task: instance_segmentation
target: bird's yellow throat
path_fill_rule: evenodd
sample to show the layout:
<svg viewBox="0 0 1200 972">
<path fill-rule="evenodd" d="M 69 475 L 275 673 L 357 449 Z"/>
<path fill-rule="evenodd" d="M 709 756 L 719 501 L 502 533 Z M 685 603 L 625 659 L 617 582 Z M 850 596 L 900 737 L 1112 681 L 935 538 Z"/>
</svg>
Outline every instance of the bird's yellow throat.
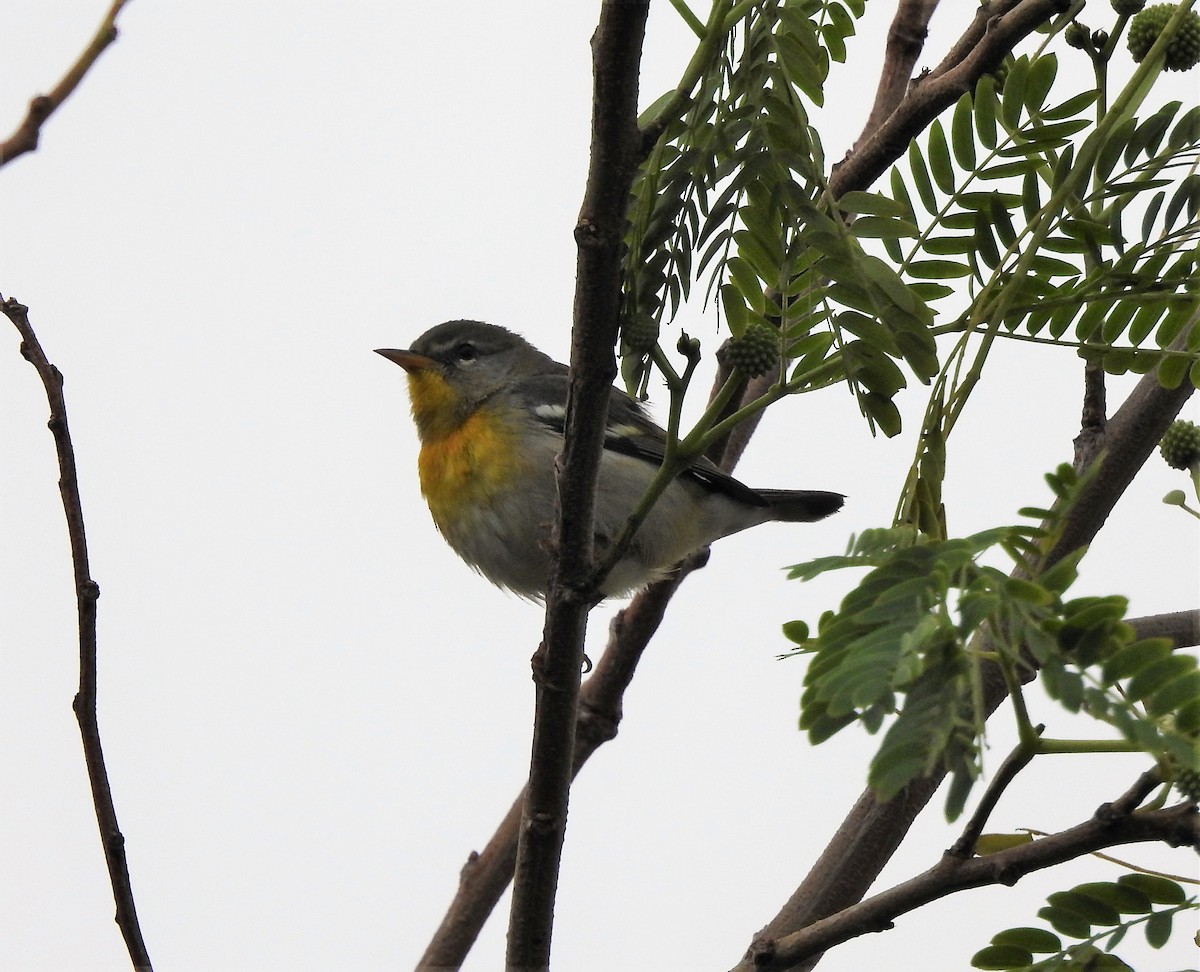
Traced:
<svg viewBox="0 0 1200 972">
<path fill-rule="evenodd" d="M 408 376 L 412 411 L 422 445 L 418 461 L 421 490 L 439 527 L 454 523 L 463 510 L 487 501 L 499 491 L 509 486 L 520 467 L 519 453 L 516 448 L 516 429 L 512 421 L 486 405 L 464 416 L 459 408 L 456 393 L 440 374 L 433 371 L 417 371 Z"/>
</svg>

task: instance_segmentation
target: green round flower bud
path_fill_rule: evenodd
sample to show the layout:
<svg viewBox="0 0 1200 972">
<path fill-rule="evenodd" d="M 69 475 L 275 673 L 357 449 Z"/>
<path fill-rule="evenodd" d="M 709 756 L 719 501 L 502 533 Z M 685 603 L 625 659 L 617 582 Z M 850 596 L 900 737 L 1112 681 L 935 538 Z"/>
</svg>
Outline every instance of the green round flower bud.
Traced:
<svg viewBox="0 0 1200 972">
<path fill-rule="evenodd" d="M 1182 470 L 1200 466 L 1200 428 L 1195 423 L 1184 420 L 1177 420 L 1171 424 L 1160 440 L 1159 450 L 1162 457 L 1170 467 Z"/>
<path fill-rule="evenodd" d="M 1200 802 L 1200 773 L 1193 769 L 1184 769 L 1177 772 L 1173 784 L 1178 791 L 1187 799 L 1193 802 Z"/>
<path fill-rule="evenodd" d="M 1091 33 L 1091 43 L 1097 50 L 1101 50 L 1107 45 L 1110 36 L 1107 30 L 1097 29 Z"/>
<path fill-rule="evenodd" d="M 1127 16 L 1132 16 L 1140 11 L 1145 5 L 1145 0 L 1110 0 L 1112 8 L 1118 15 Z"/>
<path fill-rule="evenodd" d="M 756 322 L 749 325 L 743 335 L 731 342 L 728 351 L 728 359 L 731 365 L 751 377 L 756 377 L 770 371 L 779 361 L 779 332 L 770 326 Z"/>
<path fill-rule="evenodd" d="M 626 322 L 622 330 L 622 339 L 627 349 L 633 353 L 644 353 L 650 351 L 657 342 L 659 335 L 659 325 L 653 318 L 647 315 L 638 315 L 635 320 Z"/>
<path fill-rule="evenodd" d="M 1131 19 L 1127 40 L 1128 48 L 1135 62 L 1141 62 L 1152 47 L 1176 9 L 1174 4 L 1162 3 L 1147 7 Z M 1170 71 L 1188 70 L 1200 62 L 1200 14 L 1193 10 L 1187 13 L 1165 49 L 1164 68 Z"/>
<path fill-rule="evenodd" d="M 1086 25 L 1079 21 L 1073 21 L 1065 30 L 1063 35 L 1064 39 L 1068 46 L 1078 49 L 1087 49 L 1090 39 L 1091 31 Z"/>
</svg>

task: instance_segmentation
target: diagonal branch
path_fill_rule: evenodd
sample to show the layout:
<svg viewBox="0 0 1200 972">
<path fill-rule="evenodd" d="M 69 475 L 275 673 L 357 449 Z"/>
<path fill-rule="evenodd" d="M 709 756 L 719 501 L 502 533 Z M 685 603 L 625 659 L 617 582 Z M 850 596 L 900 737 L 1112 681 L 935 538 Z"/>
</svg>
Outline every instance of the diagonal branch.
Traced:
<svg viewBox="0 0 1200 972">
<path fill-rule="evenodd" d="M 972 91 L 979 78 L 997 68 L 1013 47 L 1039 26 L 1064 9 L 1064 0 L 994 0 L 980 5 L 974 21 L 940 65 L 914 85 L 900 104 L 871 134 L 860 140 L 854 151 L 833 169 L 830 180 L 830 191 L 836 199 L 853 189 L 865 189 L 872 185 L 907 148 L 910 141 L 965 93 Z"/>
<path fill-rule="evenodd" d="M 48 94 L 35 96 L 31 101 L 26 116 L 10 137 L 0 144 L 0 167 L 23 154 L 34 151 L 38 146 L 41 127 L 49 117 L 75 89 L 103 52 L 117 37 L 116 17 L 128 0 L 114 0 L 99 28 L 87 46 L 64 76 Z"/>
<path fill-rule="evenodd" d="M 1132 800 L 1122 800 L 1102 806 L 1091 819 L 1065 831 L 989 855 L 964 859 L 948 853 L 938 863 L 920 875 L 776 942 L 773 953 L 762 953 L 752 967 L 760 972 L 790 969 L 836 945 L 863 934 L 891 928 L 896 918 L 938 899 L 963 890 L 997 884 L 1011 885 L 1023 876 L 1104 848 L 1133 843 L 1158 842 L 1173 846 L 1190 846 L 1200 849 L 1200 821 L 1195 804 L 1186 802 L 1164 809 L 1133 812 Z"/>
<path fill-rule="evenodd" d="M 124 838 L 119 828 L 100 739 L 97 715 L 97 601 L 100 589 L 90 575 L 83 515 L 73 446 L 67 422 L 62 374 L 47 358 L 29 322 L 28 308 L 13 299 L 0 300 L 0 308 L 21 333 L 21 354 L 34 366 L 44 386 L 50 408 L 49 428 L 54 438 L 60 472 L 60 488 L 68 530 L 77 600 L 80 659 L 80 685 L 73 706 L 80 729 L 90 787 L 116 907 L 116 920 L 135 968 L 149 972 L 152 965 L 139 927 L 124 847 Z"/>
<path fill-rule="evenodd" d="M 863 130 L 849 154 L 854 154 L 862 143 L 881 126 L 883 122 L 902 101 L 912 80 L 913 69 L 923 50 L 928 33 L 928 25 L 940 0 L 899 0 L 896 13 L 889 28 L 883 66 L 874 102 Z"/>
</svg>

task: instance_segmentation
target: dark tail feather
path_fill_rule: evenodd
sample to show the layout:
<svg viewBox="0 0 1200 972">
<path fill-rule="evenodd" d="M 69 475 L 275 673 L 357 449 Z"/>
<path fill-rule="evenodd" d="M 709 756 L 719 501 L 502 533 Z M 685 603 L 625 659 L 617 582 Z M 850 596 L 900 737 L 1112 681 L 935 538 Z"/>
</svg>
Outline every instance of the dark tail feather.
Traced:
<svg viewBox="0 0 1200 972">
<path fill-rule="evenodd" d="M 842 507 L 845 497 L 841 494 L 823 491 L 762 489 L 754 491 L 766 502 L 771 511 L 773 520 L 785 522 L 810 522 L 822 519 L 836 512 Z"/>
</svg>

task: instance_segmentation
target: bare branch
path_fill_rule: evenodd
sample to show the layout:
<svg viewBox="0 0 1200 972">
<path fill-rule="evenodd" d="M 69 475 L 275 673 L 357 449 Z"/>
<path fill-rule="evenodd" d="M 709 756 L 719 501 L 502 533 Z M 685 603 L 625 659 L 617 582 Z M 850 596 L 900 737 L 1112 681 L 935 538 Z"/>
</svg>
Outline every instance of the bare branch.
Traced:
<svg viewBox="0 0 1200 972">
<path fill-rule="evenodd" d="M 1031 761 L 1036 754 L 1036 748 L 1022 741 L 1004 760 L 987 787 L 978 805 L 959 838 L 947 853 L 960 858 L 968 858 L 974 854 L 977 843 L 986 823 L 1004 791 L 1015 778 Z M 1039 735 L 1043 729 L 1038 726 Z"/>
<path fill-rule="evenodd" d="M 511 968 L 548 968 L 554 904 L 575 750 L 574 735 L 587 614 L 595 599 L 592 576 L 594 499 L 612 381 L 616 374 L 614 351 L 619 327 L 622 245 L 626 204 L 644 147 L 637 125 L 638 80 L 648 1 L 605 0 L 592 44 L 594 81 L 591 157 L 584 199 L 575 234 L 578 250 L 569 393 L 559 476 L 559 511 L 555 565 L 546 600 L 547 611 L 542 646 L 535 657 L 537 696 L 531 769 L 520 829 L 506 960 Z"/>
<path fill-rule="evenodd" d="M 1175 649 L 1195 647 L 1200 646 L 1200 609 L 1195 610 L 1172 612 L 1157 615 L 1127 619 L 1134 628 L 1138 639 L 1161 637 L 1170 638 Z"/>
<path fill-rule="evenodd" d="M 1074 463 L 1077 468 L 1083 468 L 1089 465 L 1095 458 L 1103 441 L 1107 415 L 1106 375 L 1099 361 L 1087 361 L 1084 367 L 1084 392 L 1081 419 L 1081 431 L 1074 441 L 1075 450 Z"/>
<path fill-rule="evenodd" d="M 135 967 L 149 972 L 151 965 L 137 917 L 124 848 L 124 839 L 118 824 L 100 738 L 97 715 L 97 601 L 100 589 L 90 575 L 85 529 L 73 446 L 68 427 L 61 372 L 48 360 L 29 321 L 28 308 L 17 301 L 0 297 L 0 308 L 21 333 L 21 354 L 34 366 L 44 386 L 50 409 L 49 427 L 55 443 L 60 473 L 60 491 L 67 523 L 77 601 L 80 660 L 80 683 L 73 707 L 80 729 L 88 776 L 101 840 L 116 906 L 116 919 Z"/>
<path fill-rule="evenodd" d="M 1012 48 L 1036 28 L 1064 9 L 1064 0 L 996 0 L 981 5 L 972 25 L 939 66 L 913 86 L 898 107 L 842 162 L 835 166 L 830 179 L 830 190 L 836 199 L 852 189 L 868 189 L 907 148 L 909 142 L 964 93 L 972 90 L 980 77 L 996 69 Z"/>
<path fill-rule="evenodd" d="M 573 776 L 600 746 L 616 737 L 622 714 L 622 700 L 646 646 L 654 635 L 678 586 L 691 571 L 703 565 L 708 555 L 706 550 L 692 555 L 669 577 L 642 590 L 611 620 L 609 644 L 581 689 L 576 727 Z M 458 892 L 416 968 L 420 970 L 450 969 L 462 963 L 513 875 L 521 810 L 525 795 L 523 790 L 482 852 L 471 854 L 462 870 Z"/>
<path fill-rule="evenodd" d="M 38 146 L 41 128 L 49 117 L 75 89 L 103 52 L 117 37 L 116 17 L 128 0 L 114 0 L 99 28 L 88 45 L 61 80 L 48 94 L 35 96 L 31 101 L 26 116 L 11 136 L 0 144 L 0 167 L 25 153 L 34 151 Z"/>
<path fill-rule="evenodd" d="M 882 69 L 874 103 L 862 132 L 851 150 L 852 155 L 868 136 L 873 133 L 901 102 L 911 82 L 914 67 L 923 49 L 928 33 L 928 24 L 940 0 L 899 0 L 896 13 L 889 30 Z"/>
</svg>

